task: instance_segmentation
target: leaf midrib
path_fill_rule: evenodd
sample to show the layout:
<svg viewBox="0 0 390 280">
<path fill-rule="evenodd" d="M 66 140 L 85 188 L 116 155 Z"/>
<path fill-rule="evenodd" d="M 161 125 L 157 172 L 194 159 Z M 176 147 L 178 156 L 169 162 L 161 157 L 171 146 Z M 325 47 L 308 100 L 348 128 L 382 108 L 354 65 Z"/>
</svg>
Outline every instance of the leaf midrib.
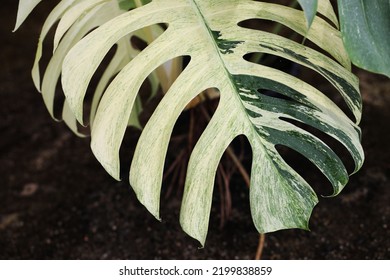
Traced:
<svg viewBox="0 0 390 280">
<path fill-rule="evenodd" d="M 196 13 L 201 20 L 200 19 L 200 24 L 208 35 L 210 39 L 211 40 L 208 40 L 212 45 L 217 55 L 224 72 L 226 77 L 230 84 L 231 88 L 234 88 L 236 93 L 234 96 L 235 99 L 237 104 L 240 104 L 241 108 L 241 111 L 245 113 L 244 114 L 251 127 L 255 133 L 257 133 L 249 117 L 246 113 L 246 109 L 240 98 L 237 96 L 239 96 L 237 88 L 232 78 L 232 76 L 228 70 L 225 63 L 223 58 L 222 58 L 220 50 L 216 41 L 215 40 L 211 29 L 207 23 L 207 19 L 204 17 L 202 12 L 195 0 L 189 0 L 192 4 Z"/>
<path fill-rule="evenodd" d="M 222 65 L 225 72 L 226 77 L 228 77 L 228 80 L 232 88 L 234 88 L 236 94 L 233 95 L 235 99 L 237 104 L 240 104 L 242 114 L 246 119 L 249 124 L 249 126 L 253 133 L 261 138 L 258 133 L 248 114 L 246 112 L 246 108 L 239 97 L 238 89 L 232 78 L 232 76 L 228 70 L 224 61 L 221 55 L 218 45 L 215 40 L 210 27 L 208 26 L 207 21 L 198 5 L 195 0 L 189 0 L 192 4 L 196 13 L 200 19 L 200 25 L 203 26 L 207 34 L 209 35 L 211 44 L 212 44 L 215 51 L 218 55 L 219 60 L 221 65 Z M 280 174 L 279 170 L 276 165 L 271 156 L 267 151 L 267 149 L 264 145 L 260 139 L 259 143 L 260 142 L 266 157 L 272 164 L 271 166 L 275 169 L 275 173 Z M 287 185 L 285 181 L 282 181 Z"/>
<path fill-rule="evenodd" d="M 211 30 L 207 23 L 207 19 L 203 16 L 203 14 L 195 0 L 189 0 L 193 5 L 197 15 L 203 20 L 200 20 L 200 25 L 202 25 L 206 31 L 207 34 L 209 35 L 210 39 L 209 41 L 212 42 L 213 47 L 215 51 L 218 55 L 221 65 L 222 65 L 226 75 L 228 78 L 232 86 L 235 87 L 231 75 L 227 69 L 223 59 L 222 60 L 221 54 L 219 50 L 219 48 L 215 40 Z"/>
</svg>

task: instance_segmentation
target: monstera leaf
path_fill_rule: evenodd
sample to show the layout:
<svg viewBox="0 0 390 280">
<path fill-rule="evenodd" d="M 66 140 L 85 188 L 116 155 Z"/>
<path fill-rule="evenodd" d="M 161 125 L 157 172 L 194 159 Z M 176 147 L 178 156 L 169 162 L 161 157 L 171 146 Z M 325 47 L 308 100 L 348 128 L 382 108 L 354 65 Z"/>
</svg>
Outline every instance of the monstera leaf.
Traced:
<svg viewBox="0 0 390 280">
<path fill-rule="evenodd" d="M 340 32 L 325 20 L 316 16 L 308 29 L 308 21 L 302 11 L 280 5 L 247 0 L 153 0 L 148 4 L 118 15 L 87 35 L 70 49 L 62 64 L 62 83 L 67 103 L 79 122 L 83 124 L 83 103 L 89 83 L 94 73 L 109 50 L 128 35 L 143 29 L 157 25 L 168 26 L 165 31 L 125 65 L 108 86 L 97 106 L 97 112 L 91 124 L 91 146 L 94 154 L 103 166 L 115 179 L 120 180 L 119 150 L 141 85 L 157 67 L 177 57 L 190 56 L 190 62 L 166 93 L 143 130 L 136 148 L 130 171 L 130 183 L 138 198 L 155 217 L 159 220 L 160 196 L 164 163 L 171 134 L 176 121 L 187 104 L 200 93 L 212 87 L 220 92 L 219 105 L 192 152 L 189 162 L 180 216 L 181 225 L 187 233 L 204 244 L 207 235 L 215 175 L 222 154 L 236 136 L 245 135 L 251 144 L 253 156 L 250 191 L 250 206 L 254 223 L 258 231 L 263 233 L 289 228 L 308 228 L 308 221 L 313 208 L 318 202 L 316 194 L 306 181 L 286 163 L 277 150 L 276 145 L 288 146 L 308 158 L 329 180 L 333 186 L 333 195 L 338 194 L 348 181 L 349 176 L 340 158 L 322 140 L 297 124 L 301 123 L 327 134 L 340 142 L 351 154 L 355 163 L 355 173 L 361 166 L 364 158 L 360 140 L 361 99 L 358 88 L 358 80 L 350 71 L 351 64 L 342 42 Z M 351 120 L 326 94 L 294 76 L 271 67 L 247 61 L 244 56 L 252 53 L 264 53 L 284 58 L 315 71 L 324 77 L 340 93 L 356 120 Z M 322 52 L 272 33 L 241 27 L 240 23 L 249 19 L 258 19 L 274 21 L 286 26 L 313 42 Z M 338 21 L 328 0 L 318 1 L 317 11 L 338 27 Z M 269 95 L 266 91 L 276 92 L 285 97 Z"/>
</svg>

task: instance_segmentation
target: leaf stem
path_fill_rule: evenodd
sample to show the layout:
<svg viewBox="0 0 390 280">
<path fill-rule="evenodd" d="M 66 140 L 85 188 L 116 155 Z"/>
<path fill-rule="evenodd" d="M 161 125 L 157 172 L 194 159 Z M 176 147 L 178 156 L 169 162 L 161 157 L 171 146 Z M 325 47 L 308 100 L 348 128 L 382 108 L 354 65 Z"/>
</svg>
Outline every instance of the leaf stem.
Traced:
<svg viewBox="0 0 390 280">
<path fill-rule="evenodd" d="M 255 258 L 256 260 L 260 260 L 262 256 L 263 251 L 265 242 L 265 234 L 260 234 L 259 239 L 257 250 Z"/>
</svg>

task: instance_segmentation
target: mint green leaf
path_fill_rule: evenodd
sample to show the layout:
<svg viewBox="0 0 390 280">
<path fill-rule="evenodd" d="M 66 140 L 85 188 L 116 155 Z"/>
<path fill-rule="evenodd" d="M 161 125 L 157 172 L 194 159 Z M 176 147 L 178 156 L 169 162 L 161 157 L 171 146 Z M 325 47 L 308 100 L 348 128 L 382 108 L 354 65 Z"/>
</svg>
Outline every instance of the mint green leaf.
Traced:
<svg viewBox="0 0 390 280">
<path fill-rule="evenodd" d="M 379 0 L 375 1 L 369 0 L 339 0 L 338 4 L 342 35 L 343 41 L 353 63 L 357 66 L 372 72 L 384 74 L 390 78 L 390 1 L 386 0 Z"/>
<path fill-rule="evenodd" d="M 308 29 L 310 28 L 317 12 L 318 2 L 318 0 L 297 0 L 304 11 L 307 22 Z"/>
</svg>

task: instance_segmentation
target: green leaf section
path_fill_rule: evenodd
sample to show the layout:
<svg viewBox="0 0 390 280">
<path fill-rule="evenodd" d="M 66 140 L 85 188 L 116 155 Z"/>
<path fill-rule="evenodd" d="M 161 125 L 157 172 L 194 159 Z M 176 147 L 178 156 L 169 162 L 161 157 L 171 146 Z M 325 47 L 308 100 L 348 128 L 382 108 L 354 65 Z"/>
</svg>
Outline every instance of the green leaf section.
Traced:
<svg viewBox="0 0 390 280">
<path fill-rule="evenodd" d="M 122 10 L 129 11 L 127 10 L 133 9 L 142 5 L 145 5 L 151 2 L 153 0 L 117 0 L 120 8 Z"/>
<path fill-rule="evenodd" d="M 338 4 L 341 29 L 344 43 L 347 50 L 353 63 L 357 66 L 372 72 L 383 74 L 390 78 L 390 1 L 386 0 L 379 0 L 375 1 L 369 0 L 339 0 Z"/>
<path fill-rule="evenodd" d="M 307 22 L 308 29 L 310 28 L 317 12 L 318 4 L 318 0 L 297 0 L 304 11 Z"/>
<path fill-rule="evenodd" d="M 329 180 L 333 187 L 333 195 L 338 194 L 348 181 L 348 173 L 338 156 L 321 139 L 299 126 L 292 124 L 297 122 L 308 125 L 331 136 L 345 146 L 355 161 L 355 172 L 361 167 L 364 157 L 360 139 L 361 98 L 359 92 L 357 79 L 350 71 L 350 62 L 342 42 L 340 32 L 325 21 L 316 17 L 308 31 L 304 12 L 280 5 L 246 0 L 154 0 L 149 4 L 122 14 L 107 22 L 86 36 L 73 47 L 64 59 L 62 71 L 62 83 L 68 104 L 79 121 L 83 122 L 83 103 L 89 82 L 101 62 L 112 46 L 130 34 L 159 23 L 168 24 L 167 30 L 140 52 L 123 67 L 108 86 L 96 108 L 97 112 L 92 124 L 91 147 L 96 157 L 111 175 L 119 180 L 120 169 L 119 152 L 129 118 L 137 103 L 137 94 L 143 82 L 158 67 L 171 59 L 183 56 L 191 56 L 189 64 L 168 90 L 146 125 L 137 144 L 130 170 L 130 183 L 138 198 L 155 217 L 160 219 L 160 195 L 165 159 L 172 131 L 179 116 L 189 102 L 200 93 L 209 88 L 217 88 L 220 93 L 220 101 L 217 109 L 193 150 L 189 162 L 180 216 L 181 225 L 186 232 L 204 244 L 207 235 L 215 176 L 219 162 L 225 150 L 236 136 L 245 135 L 248 139 L 253 151 L 250 194 L 250 205 L 254 224 L 260 233 L 295 227 L 307 229 L 309 217 L 318 200 L 313 190 L 305 180 L 285 162 L 276 149 L 277 144 L 290 147 L 308 158 Z M 329 81 L 339 92 L 354 115 L 357 122 L 350 120 L 342 110 L 323 93 L 311 85 L 291 75 L 270 67 L 249 62 L 242 58 L 249 53 L 264 53 L 282 57 L 315 71 Z M 305 36 L 333 58 L 283 37 L 262 31 L 239 27 L 236 23 L 255 18 L 276 21 Z M 330 19 L 335 15 L 328 5 L 322 5 L 320 10 Z M 267 89 L 282 94 L 286 98 L 278 98 L 264 94 Z"/>
</svg>

